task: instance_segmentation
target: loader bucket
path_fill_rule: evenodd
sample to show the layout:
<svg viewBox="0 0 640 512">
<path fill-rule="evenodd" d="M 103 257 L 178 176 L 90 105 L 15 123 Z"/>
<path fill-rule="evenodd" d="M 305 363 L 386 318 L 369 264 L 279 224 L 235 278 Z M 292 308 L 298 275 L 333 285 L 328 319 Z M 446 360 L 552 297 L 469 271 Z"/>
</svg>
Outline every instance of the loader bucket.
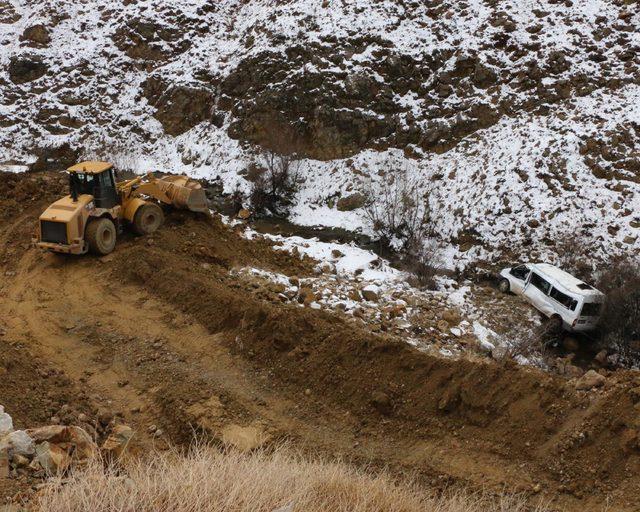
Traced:
<svg viewBox="0 0 640 512">
<path fill-rule="evenodd" d="M 198 182 L 185 176 L 167 176 L 159 179 L 155 182 L 160 189 L 164 192 L 171 202 L 173 206 L 179 209 L 185 209 L 196 212 L 209 213 L 209 209 L 204 189 Z"/>
</svg>

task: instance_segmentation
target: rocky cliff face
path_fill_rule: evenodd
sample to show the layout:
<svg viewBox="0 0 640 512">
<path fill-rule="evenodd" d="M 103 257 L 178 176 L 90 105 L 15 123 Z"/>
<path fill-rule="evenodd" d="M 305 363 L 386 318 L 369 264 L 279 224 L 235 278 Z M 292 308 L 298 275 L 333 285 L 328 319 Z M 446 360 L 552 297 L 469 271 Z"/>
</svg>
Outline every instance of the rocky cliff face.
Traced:
<svg viewBox="0 0 640 512">
<path fill-rule="evenodd" d="M 484 190 L 479 207 L 484 210 L 493 195 L 508 195 L 503 185 L 515 179 L 542 184 L 537 196 L 564 198 L 580 224 L 580 211 L 595 205 L 571 196 L 588 175 L 589 187 L 615 191 L 621 197 L 605 197 L 605 209 L 624 199 L 623 211 L 637 205 L 639 116 L 635 105 L 640 84 L 640 15 L 635 2 L 588 0 L 552 0 L 531 5 L 513 0 L 462 1 L 342 1 L 300 0 L 284 2 L 117 1 L 83 2 L 40 0 L 29 5 L 0 1 L 0 60 L 0 161 L 29 161 L 65 144 L 80 154 L 182 169 L 205 175 L 225 175 L 230 187 L 255 146 L 302 154 L 314 169 L 340 169 L 353 188 L 348 161 L 367 161 L 368 174 L 400 154 L 419 173 L 448 176 L 452 166 L 472 166 L 474 176 L 495 181 L 495 191 Z M 500 169 L 488 167 L 487 134 L 511 135 L 525 125 L 545 124 L 559 145 L 545 148 L 547 137 L 531 144 L 525 133 Z M 529 203 L 513 221 L 525 226 L 524 217 L 541 213 Z M 446 232 L 459 233 L 466 221 L 456 215 Z M 329 197 L 306 194 L 320 208 Z M 516 208 L 505 206 L 491 215 L 508 215 Z M 453 178 L 452 191 L 469 186 Z M 623 238 L 636 236 L 625 225 Z M 339 195 L 346 190 L 332 187 L 330 193 Z M 591 111 L 587 104 L 599 104 L 600 111 Z M 493 180 L 502 171 L 509 179 Z M 439 170 L 428 162 L 439 161 Z"/>
</svg>

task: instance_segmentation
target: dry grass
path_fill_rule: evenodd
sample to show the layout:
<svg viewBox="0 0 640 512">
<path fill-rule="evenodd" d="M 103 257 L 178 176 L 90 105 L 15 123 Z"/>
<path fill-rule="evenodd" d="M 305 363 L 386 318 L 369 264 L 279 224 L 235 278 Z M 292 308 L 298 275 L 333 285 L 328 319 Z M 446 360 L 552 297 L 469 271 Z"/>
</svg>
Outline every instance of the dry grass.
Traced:
<svg viewBox="0 0 640 512">
<path fill-rule="evenodd" d="M 106 469 L 98 463 L 65 479 L 55 479 L 41 491 L 35 510 L 53 512 L 156 512 L 160 511 L 183 512 L 275 512 L 363 511 L 406 512 L 524 512 L 529 510 L 520 499 L 508 495 L 496 503 L 488 498 L 458 494 L 438 499 L 414 484 L 396 482 L 388 475 L 360 470 L 342 463 L 305 460 L 283 448 L 268 452 L 258 452 L 247 455 L 234 452 L 222 453 L 209 447 L 197 447 L 185 456 L 174 453 L 156 454 L 146 460 L 133 462 L 124 470 Z"/>
</svg>

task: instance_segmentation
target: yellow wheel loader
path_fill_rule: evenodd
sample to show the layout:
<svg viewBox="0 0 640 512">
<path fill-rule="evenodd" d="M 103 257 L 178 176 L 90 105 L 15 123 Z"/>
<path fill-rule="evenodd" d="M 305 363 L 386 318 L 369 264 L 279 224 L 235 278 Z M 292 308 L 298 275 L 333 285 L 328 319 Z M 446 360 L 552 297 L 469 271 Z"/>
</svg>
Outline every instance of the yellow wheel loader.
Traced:
<svg viewBox="0 0 640 512">
<path fill-rule="evenodd" d="M 111 253 L 115 247 L 117 234 L 121 233 L 128 225 L 139 235 L 151 234 L 163 224 L 164 216 L 159 203 L 197 212 L 209 213 L 205 193 L 200 184 L 184 176 L 171 176 L 157 178 L 151 173 L 118 184 L 112 163 L 86 160 L 67 169 L 69 174 L 70 194 L 51 204 L 40 217 L 35 243 L 40 248 L 60 253 L 83 254 L 90 250 L 93 254 L 104 255 Z"/>
</svg>

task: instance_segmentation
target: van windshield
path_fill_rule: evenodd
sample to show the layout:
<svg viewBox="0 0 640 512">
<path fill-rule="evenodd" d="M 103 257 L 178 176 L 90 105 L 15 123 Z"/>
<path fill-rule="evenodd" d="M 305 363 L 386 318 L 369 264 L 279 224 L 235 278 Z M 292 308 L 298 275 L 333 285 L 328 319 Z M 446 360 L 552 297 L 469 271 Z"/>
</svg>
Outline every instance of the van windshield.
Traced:
<svg viewBox="0 0 640 512">
<path fill-rule="evenodd" d="M 584 303 L 581 312 L 581 316 L 585 317 L 592 316 L 598 316 L 601 308 L 601 303 Z"/>
</svg>

